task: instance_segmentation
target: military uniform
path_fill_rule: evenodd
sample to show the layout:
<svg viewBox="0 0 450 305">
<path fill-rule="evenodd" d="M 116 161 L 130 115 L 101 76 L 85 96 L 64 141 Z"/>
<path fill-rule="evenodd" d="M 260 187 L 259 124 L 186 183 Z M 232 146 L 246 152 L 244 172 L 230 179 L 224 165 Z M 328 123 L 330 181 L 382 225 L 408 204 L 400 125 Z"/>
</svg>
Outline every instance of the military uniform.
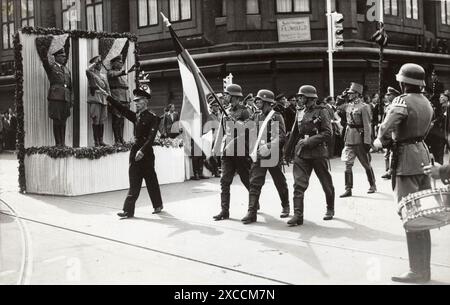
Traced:
<svg viewBox="0 0 450 305">
<path fill-rule="evenodd" d="M 244 138 L 245 144 L 245 151 L 243 155 L 238 155 L 237 148 L 238 139 L 246 136 L 238 133 L 232 127 L 233 123 L 244 125 L 250 119 L 250 113 L 246 106 L 239 104 L 229 109 L 228 116 L 223 116 L 222 123 L 223 124 L 222 128 L 225 128 L 224 136 L 221 142 L 222 147 L 221 151 L 223 155 L 221 159 L 222 171 L 222 176 L 220 181 L 221 187 L 221 207 L 223 212 L 229 212 L 230 202 L 230 187 L 236 173 L 238 173 L 242 182 L 247 189 L 249 189 L 249 175 L 251 162 L 248 156 L 249 153 L 248 140 Z M 232 125 L 228 125 L 227 121 Z"/>
<path fill-rule="evenodd" d="M 53 130 L 56 146 L 62 146 L 65 144 L 65 137 L 66 121 L 70 114 L 70 109 L 72 105 L 72 83 L 70 70 L 65 66 L 55 62 L 50 63 L 46 58 L 43 61 L 44 68 L 48 77 L 50 84 L 47 97 L 48 103 L 48 112 L 49 118 L 53 120 Z M 65 53 L 61 50 L 54 53 L 55 57 L 59 53 Z"/>
<path fill-rule="evenodd" d="M 272 178 L 281 200 L 283 211 L 286 215 L 281 217 L 287 217 L 289 213 L 289 192 L 286 180 L 281 168 L 282 148 L 285 142 L 286 133 L 284 120 L 281 114 L 276 111 L 269 120 L 266 127 L 266 138 L 257 143 L 253 143 L 255 152 L 262 145 L 267 145 L 271 152 L 270 156 L 264 157 L 257 155 L 251 166 L 250 175 L 249 200 L 249 205 L 248 210 L 251 215 L 256 215 L 261 190 L 264 184 L 267 171 L 271 174 Z M 262 166 L 261 159 L 268 159 L 273 156 L 272 152 L 275 152 L 277 149 L 278 156 L 277 165 L 269 167 Z M 257 126 L 258 132 L 261 132 L 260 128 L 261 128 L 269 113 L 262 113 L 255 115 L 254 120 Z"/>
<path fill-rule="evenodd" d="M 428 150 L 423 140 L 426 135 L 431 123 L 433 115 L 433 110 L 428 100 L 421 93 L 408 93 L 400 96 L 395 99 L 384 121 L 381 125 L 379 130 L 378 141 L 387 146 L 394 141 L 397 143 L 397 149 L 393 150 L 393 180 L 395 176 L 395 186 L 394 191 L 397 202 L 411 193 L 431 188 L 430 178 L 423 173 L 423 165 L 430 165 L 430 158 Z M 431 239 L 429 230 L 414 232 L 406 232 L 408 247 L 410 265 L 410 269 L 415 272 L 429 276 L 430 272 Z"/>
<path fill-rule="evenodd" d="M 310 175 L 313 169 L 316 174 L 326 195 L 327 210 L 334 211 L 334 201 L 335 193 L 331 175 L 329 169 L 327 160 L 328 156 L 327 144 L 332 134 L 332 129 L 331 122 L 326 109 L 322 106 L 312 106 L 314 107 L 306 108 L 302 119 L 294 125 L 293 133 L 291 135 L 285 153 L 290 154 L 292 145 L 296 145 L 294 151 L 295 155 L 293 172 L 294 180 L 294 210 L 295 216 L 301 217 L 303 223 L 304 199 L 304 193 L 308 187 Z M 299 139 L 305 139 L 304 144 L 299 143 Z"/>
<path fill-rule="evenodd" d="M 371 125 L 371 116 L 369 106 L 363 103 L 361 99 L 357 99 L 357 100 L 346 105 L 345 109 L 347 125 L 344 139 L 345 147 L 342 153 L 342 159 L 346 162 L 345 179 L 345 184 L 346 192 L 350 192 L 353 187 L 353 176 L 352 169 L 355 159 L 357 158 L 365 169 L 371 189 L 375 187 L 375 177 L 370 162 L 369 148 L 372 142 Z"/>
<path fill-rule="evenodd" d="M 152 146 L 158 130 L 159 122 L 159 118 L 152 112 L 145 110 L 140 113 L 136 113 L 130 110 L 119 102 L 108 96 L 108 101 L 125 117 L 134 124 L 135 141 L 131 149 L 129 157 L 129 174 L 130 188 L 124 203 L 123 210 L 130 217 L 134 216 L 135 208 L 135 203 L 139 196 L 143 180 L 145 180 L 147 189 L 153 206 L 155 210 L 163 206 L 158 179 L 155 170 L 155 158 Z M 134 160 L 139 149 L 145 156 L 139 161 Z"/>
<path fill-rule="evenodd" d="M 128 83 L 126 75 L 126 72 L 121 69 L 113 69 L 108 71 L 107 75 L 112 97 L 116 100 L 120 102 L 123 106 L 129 109 L 130 105 L 128 90 Z M 124 119 L 120 112 L 115 109 L 114 107 L 110 107 L 110 111 L 112 114 L 112 125 L 115 143 L 124 143 L 123 135 L 124 125 Z"/>
</svg>

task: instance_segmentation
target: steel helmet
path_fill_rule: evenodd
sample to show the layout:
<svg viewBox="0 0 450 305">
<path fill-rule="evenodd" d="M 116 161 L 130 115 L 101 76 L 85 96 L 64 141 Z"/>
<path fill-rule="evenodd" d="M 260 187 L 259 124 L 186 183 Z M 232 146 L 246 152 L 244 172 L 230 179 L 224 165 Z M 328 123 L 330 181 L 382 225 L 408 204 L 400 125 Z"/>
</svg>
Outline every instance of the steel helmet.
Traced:
<svg viewBox="0 0 450 305">
<path fill-rule="evenodd" d="M 309 98 L 318 98 L 317 92 L 316 88 L 310 85 L 304 85 L 300 87 L 297 95 L 302 95 Z"/>
<path fill-rule="evenodd" d="M 425 81 L 425 70 L 419 65 L 411 63 L 406 63 L 408 64 L 405 64 L 401 67 L 399 72 L 396 76 L 396 80 L 399 82 L 418 86 L 426 86 Z"/>
<path fill-rule="evenodd" d="M 224 93 L 228 93 L 229 95 L 234 96 L 243 97 L 242 90 L 241 86 L 240 86 L 236 84 L 231 84 L 227 86 L 224 92 Z"/>
<path fill-rule="evenodd" d="M 263 90 L 259 90 L 257 94 L 256 99 L 259 99 L 265 102 L 267 102 L 271 104 L 275 104 L 275 100 L 274 99 L 275 97 L 273 92 L 269 90 L 265 89 L 261 89 Z"/>
</svg>

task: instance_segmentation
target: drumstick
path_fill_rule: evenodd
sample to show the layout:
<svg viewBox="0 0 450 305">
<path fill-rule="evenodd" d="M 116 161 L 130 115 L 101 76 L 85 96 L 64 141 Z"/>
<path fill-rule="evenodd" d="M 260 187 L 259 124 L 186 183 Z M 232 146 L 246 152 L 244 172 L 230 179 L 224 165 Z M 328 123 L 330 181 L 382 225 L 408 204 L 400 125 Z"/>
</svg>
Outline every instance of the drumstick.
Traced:
<svg viewBox="0 0 450 305">
<path fill-rule="evenodd" d="M 432 179 L 433 185 L 433 190 L 437 189 L 436 188 L 436 181 L 433 177 Z M 431 155 L 431 164 L 434 168 L 434 156 Z"/>
</svg>

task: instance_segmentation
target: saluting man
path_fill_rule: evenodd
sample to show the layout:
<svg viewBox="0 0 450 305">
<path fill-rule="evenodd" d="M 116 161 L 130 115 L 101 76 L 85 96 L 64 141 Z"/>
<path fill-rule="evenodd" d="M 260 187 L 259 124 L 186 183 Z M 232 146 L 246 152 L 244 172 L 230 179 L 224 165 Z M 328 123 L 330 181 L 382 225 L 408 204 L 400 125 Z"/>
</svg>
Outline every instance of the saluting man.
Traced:
<svg viewBox="0 0 450 305">
<path fill-rule="evenodd" d="M 63 47 L 52 54 L 54 56 L 55 62 L 51 63 L 45 57 L 43 60 L 43 65 L 48 77 L 50 84 L 47 97 L 48 101 L 48 113 L 53 122 L 53 132 L 56 146 L 59 147 L 65 146 L 65 139 L 66 121 L 70 114 L 70 109 L 73 104 L 72 83 L 70 70 L 65 66 L 67 62 L 67 56 Z"/>
<path fill-rule="evenodd" d="M 282 211 L 280 217 L 284 218 L 289 216 L 290 209 L 289 204 L 289 192 L 286 180 L 281 168 L 282 147 L 284 146 L 286 132 L 285 127 L 284 120 L 281 114 L 271 108 L 275 105 L 274 92 L 264 89 L 258 92 L 255 101 L 256 106 L 261 112 L 255 115 L 254 120 L 257 126 L 258 134 L 257 138 L 250 156 L 253 160 L 250 172 L 249 205 L 247 215 L 241 220 L 245 224 L 249 224 L 257 221 L 257 212 L 259 199 L 263 185 L 264 185 L 267 171 L 269 171 L 272 177 L 277 190 L 281 199 Z M 266 159 L 270 159 L 265 166 L 262 162 Z M 271 158 L 277 158 L 273 160 Z"/>
<path fill-rule="evenodd" d="M 394 100 L 386 117 L 380 127 L 378 137 L 374 142 L 375 149 L 392 146 L 392 176 L 395 198 L 398 204 L 408 194 L 431 188 L 430 178 L 423 171 L 422 165 L 430 165 L 430 155 L 424 140 L 430 128 L 433 115 L 433 110 L 429 101 L 421 92 L 421 87 L 425 85 L 425 70 L 417 64 L 408 63 L 402 66 L 396 77 L 403 94 Z M 410 283 L 424 283 L 430 280 L 431 239 L 429 230 L 406 232 L 410 271 L 400 276 L 392 277 L 392 281 Z"/>
<path fill-rule="evenodd" d="M 370 161 L 370 156 L 369 152 L 372 144 L 371 123 L 371 111 L 368 105 L 362 102 L 363 85 L 352 83 L 350 88 L 348 91 L 349 99 L 349 103 L 346 107 L 346 116 L 347 124 L 345 136 L 345 147 L 342 153 L 346 164 L 345 177 L 345 191 L 340 197 L 342 198 L 352 196 L 353 180 L 353 175 L 352 168 L 357 157 L 358 159 L 365 170 L 370 187 L 367 193 L 372 193 L 376 192 L 375 176 Z"/>
<path fill-rule="evenodd" d="M 128 91 L 127 71 L 123 70 L 124 64 L 121 54 L 111 59 L 111 70 L 108 71 L 107 75 L 112 97 L 116 100 L 120 102 L 123 106 L 129 109 L 130 107 L 130 99 Z M 124 144 L 123 134 L 124 128 L 124 119 L 120 112 L 115 109 L 114 107 L 110 107 L 110 111 L 112 114 L 112 126 L 115 144 Z"/>
</svg>

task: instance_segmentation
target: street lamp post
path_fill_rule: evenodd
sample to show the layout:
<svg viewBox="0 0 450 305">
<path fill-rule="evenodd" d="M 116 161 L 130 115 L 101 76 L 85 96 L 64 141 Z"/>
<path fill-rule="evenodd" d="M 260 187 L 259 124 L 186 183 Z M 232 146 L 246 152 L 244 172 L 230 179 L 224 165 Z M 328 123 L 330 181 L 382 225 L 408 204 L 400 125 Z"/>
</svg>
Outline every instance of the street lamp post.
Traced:
<svg viewBox="0 0 450 305">
<path fill-rule="evenodd" d="M 331 0 L 327 0 L 327 21 L 328 43 L 328 54 L 329 76 L 329 96 L 335 97 L 334 96 L 334 83 L 333 62 L 333 56 L 332 37 L 333 35 L 331 27 Z"/>
</svg>

